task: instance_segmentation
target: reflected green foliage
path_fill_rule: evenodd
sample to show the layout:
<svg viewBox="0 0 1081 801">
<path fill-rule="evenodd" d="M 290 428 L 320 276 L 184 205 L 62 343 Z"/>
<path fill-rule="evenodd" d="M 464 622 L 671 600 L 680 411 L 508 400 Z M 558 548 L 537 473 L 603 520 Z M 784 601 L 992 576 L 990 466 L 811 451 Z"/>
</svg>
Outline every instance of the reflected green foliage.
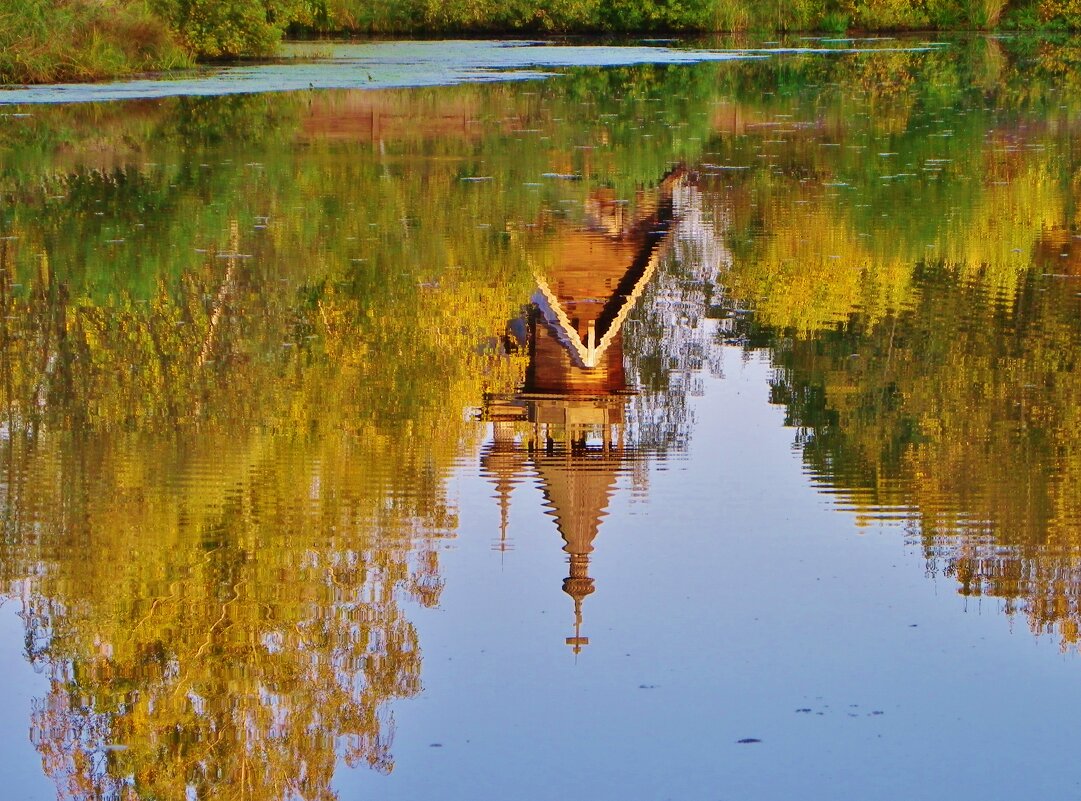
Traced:
<svg viewBox="0 0 1081 801">
<path fill-rule="evenodd" d="M 787 406 L 790 424 L 798 427 L 806 461 L 817 479 L 842 489 L 843 502 L 865 518 L 898 516 L 912 524 L 934 569 L 956 576 L 965 594 L 986 594 L 1006 598 L 1007 610 L 1024 610 L 1036 632 L 1057 628 L 1066 642 L 1076 642 L 1081 614 L 1081 579 L 1077 574 L 1081 550 L 1081 464 L 1078 460 L 1077 354 L 1081 339 L 1074 280 L 1032 277 L 1009 298 L 994 298 L 940 266 L 922 266 L 915 272 L 916 300 L 912 308 L 871 325 L 861 314 L 834 330 L 776 345 L 774 400 Z"/>
</svg>

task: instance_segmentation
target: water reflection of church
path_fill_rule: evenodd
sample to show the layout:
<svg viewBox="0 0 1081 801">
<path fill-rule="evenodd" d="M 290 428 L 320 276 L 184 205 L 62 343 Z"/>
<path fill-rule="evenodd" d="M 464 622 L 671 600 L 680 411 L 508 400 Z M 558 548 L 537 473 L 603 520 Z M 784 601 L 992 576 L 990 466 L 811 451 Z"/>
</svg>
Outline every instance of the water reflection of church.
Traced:
<svg viewBox="0 0 1081 801">
<path fill-rule="evenodd" d="M 589 568 L 593 544 L 618 479 L 635 455 L 633 445 L 626 442 L 627 404 L 634 393 L 625 374 L 622 329 L 628 315 L 658 267 L 674 220 L 673 192 L 684 179 L 682 168 L 669 173 L 654 192 L 640 195 L 632 211 L 609 195 L 594 192 L 586 206 L 586 224 L 561 233 L 548 262 L 537 269 L 537 289 L 521 317 L 509 323 L 504 343 L 508 352 L 524 353 L 529 359 L 524 382 L 516 393 L 505 395 L 486 395 L 483 416 L 493 423 L 494 435 L 482 454 L 482 471 L 496 486 L 501 509 L 501 548 L 505 548 L 510 492 L 519 481 L 532 476 L 539 484 L 568 554 L 569 570 L 562 589 L 574 599 L 575 632 L 565 640 L 577 653 L 590 641 L 581 634 L 583 599 L 595 591 Z"/>
</svg>

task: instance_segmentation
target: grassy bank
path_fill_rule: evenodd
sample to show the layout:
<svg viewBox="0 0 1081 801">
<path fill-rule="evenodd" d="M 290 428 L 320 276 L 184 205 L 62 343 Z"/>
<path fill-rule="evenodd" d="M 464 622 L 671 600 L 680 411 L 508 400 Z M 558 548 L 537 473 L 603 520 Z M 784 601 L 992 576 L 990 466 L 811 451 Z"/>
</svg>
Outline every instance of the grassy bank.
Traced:
<svg viewBox="0 0 1081 801">
<path fill-rule="evenodd" d="M 271 54 L 286 34 L 409 35 L 677 32 L 971 30 L 1081 30 L 1081 0 L 0 0 L 0 84 L 95 80 L 190 65 L 195 59 L 252 57 Z"/>
<path fill-rule="evenodd" d="M 148 71 L 160 71 L 190 64 L 192 57 L 165 22 L 142 2 L 129 0 L 0 0 L 0 83 L 19 83 L 96 80 Z"/>
</svg>

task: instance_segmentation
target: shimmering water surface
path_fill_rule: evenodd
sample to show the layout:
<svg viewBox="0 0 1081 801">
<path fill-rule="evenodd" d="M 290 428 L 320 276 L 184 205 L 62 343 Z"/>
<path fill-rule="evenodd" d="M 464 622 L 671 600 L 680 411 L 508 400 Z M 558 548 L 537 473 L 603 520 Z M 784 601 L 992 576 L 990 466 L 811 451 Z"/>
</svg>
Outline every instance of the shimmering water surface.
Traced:
<svg viewBox="0 0 1081 801">
<path fill-rule="evenodd" d="M 546 66 L 553 77 L 398 89 L 332 89 L 4 107 L 0 116 L 0 590 L 1 740 L 6 799 L 139 799 L 904 799 L 1074 797 L 1081 793 L 1075 734 L 1081 710 L 1081 43 L 973 38 L 946 42 L 827 42 L 743 43 L 740 57 L 664 65 Z"/>
</svg>

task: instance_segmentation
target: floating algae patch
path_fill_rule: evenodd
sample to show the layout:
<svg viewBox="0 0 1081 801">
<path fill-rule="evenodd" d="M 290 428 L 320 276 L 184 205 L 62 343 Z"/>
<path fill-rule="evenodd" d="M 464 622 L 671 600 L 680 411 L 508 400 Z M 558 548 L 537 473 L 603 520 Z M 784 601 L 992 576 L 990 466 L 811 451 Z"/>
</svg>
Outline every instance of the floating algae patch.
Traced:
<svg viewBox="0 0 1081 801">
<path fill-rule="evenodd" d="M 0 88 L 0 104 L 59 103 L 331 89 L 377 89 L 450 85 L 466 83 L 545 79 L 553 76 L 558 69 L 576 67 L 623 67 L 647 64 L 690 64 L 711 61 L 762 59 L 780 56 L 923 51 L 929 48 L 923 43 L 885 48 L 870 39 L 871 47 L 857 41 L 852 47 L 773 47 L 749 49 L 707 48 L 678 44 L 590 45 L 575 45 L 523 40 L 490 40 L 482 41 L 410 41 L 347 43 L 290 43 L 283 46 L 281 59 L 238 66 L 210 67 L 152 78 L 96 84 L 62 84 Z"/>
<path fill-rule="evenodd" d="M 552 76 L 553 69 L 586 66 L 626 66 L 638 64 L 682 64 L 756 57 L 741 51 L 706 49 L 680 49 L 664 46 L 576 46 L 527 41 L 407 41 L 305 45 L 291 44 L 283 47 L 285 58 L 272 63 L 214 68 L 167 77 L 88 85 L 78 84 L 48 85 L 0 90 L 0 104 L 85 102 L 188 95 L 196 96 L 318 89 L 392 88 L 513 80 L 533 80 Z"/>
</svg>

